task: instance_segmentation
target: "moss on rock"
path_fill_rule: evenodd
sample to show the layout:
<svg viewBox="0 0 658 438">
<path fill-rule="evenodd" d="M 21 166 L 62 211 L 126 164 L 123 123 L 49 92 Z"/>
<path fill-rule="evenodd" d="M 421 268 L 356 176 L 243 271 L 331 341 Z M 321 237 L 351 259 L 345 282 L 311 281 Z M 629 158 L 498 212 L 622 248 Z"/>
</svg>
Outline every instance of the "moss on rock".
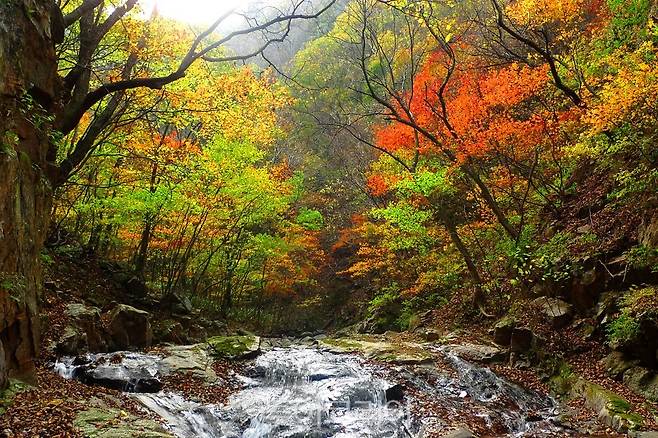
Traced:
<svg viewBox="0 0 658 438">
<path fill-rule="evenodd" d="M 391 363 L 402 364 L 417 364 L 430 362 L 433 356 L 417 344 L 406 342 L 391 342 L 372 336 L 362 335 L 362 336 L 346 338 L 327 338 L 318 342 L 320 346 L 330 351 L 338 353 L 359 353 L 369 358 Z"/>
<path fill-rule="evenodd" d="M 217 336 L 207 339 L 207 343 L 212 356 L 234 360 L 250 359 L 256 357 L 260 352 L 260 337 L 252 335 L 245 335 L 241 336 Z"/>
<path fill-rule="evenodd" d="M 83 436 L 91 438 L 132 438 L 136 437 L 151 438 L 173 438 L 174 436 L 166 432 L 162 426 L 155 421 L 136 417 L 120 410 L 103 407 L 104 408 L 96 407 L 78 413 L 74 422 L 75 427 L 78 428 Z"/>
<path fill-rule="evenodd" d="M 568 364 L 562 362 L 556 369 L 556 371 L 549 381 L 552 390 L 557 393 L 572 398 L 583 398 L 587 407 L 597 412 L 599 419 L 606 425 L 619 431 L 636 430 L 642 428 L 645 421 L 643 417 L 632 409 L 632 405 L 623 397 L 599 385 L 586 380 L 574 372 Z"/>
</svg>

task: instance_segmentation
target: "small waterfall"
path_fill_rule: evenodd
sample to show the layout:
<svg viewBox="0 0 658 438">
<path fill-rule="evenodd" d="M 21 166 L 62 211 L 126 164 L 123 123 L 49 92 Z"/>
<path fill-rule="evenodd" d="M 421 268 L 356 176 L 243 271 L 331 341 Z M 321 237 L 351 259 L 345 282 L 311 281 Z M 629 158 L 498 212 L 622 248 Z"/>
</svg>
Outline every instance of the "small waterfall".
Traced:
<svg viewBox="0 0 658 438">
<path fill-rule="evenodd" d="M 233 437 L 250 438 L 289 437 L 380 437 L 403 438 L 404 434 L 404 410 L 386 407 L 385 392 L 390 384 L 371 375 L 359 359 L 306 348 L 274 349 L 257 358 L 244 389 L 230 397 L 226 406 L 204 405 L 189 401 L 176 394 L 139 394 L 135 395 L 145 406 L 165 419 L 172 432 L 181 437 L 195 436 L 205 438 Z"/>
<path fill-rule="evenodd" d="M 441 376 L 439 385 L 430 386 L 424 382 L 420 383 L 418 377 L 414 377 L 416 383 L 444 399 L 448 405 L 452 405 L 452 411 L 457 415 L 464 406 L 462 398 L 468 397 L 477 404 L 476 413 L 490 428 L 503 427 L 507 436 L 549 436 L 553 433 L 563 433 L 562 428 L 556 425 L 557 403 L 551 398 L 523 388 L 500 377 L 488 368 L 477 366 L 461 358 L 452 352 L 449 345 L 437 349 L 447 360 L 458 375 L 454 378 Z"/>
</svg>

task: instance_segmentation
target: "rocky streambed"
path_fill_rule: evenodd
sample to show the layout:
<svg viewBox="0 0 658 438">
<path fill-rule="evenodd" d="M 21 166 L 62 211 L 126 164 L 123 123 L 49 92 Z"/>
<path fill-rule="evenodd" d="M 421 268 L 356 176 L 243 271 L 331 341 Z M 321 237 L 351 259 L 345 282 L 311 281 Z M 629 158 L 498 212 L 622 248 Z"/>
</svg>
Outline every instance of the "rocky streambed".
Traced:
<svg viewBox="0 0 658 438">
<path fill-rule="evenodd" d="M 497 436 L 561 436 L 569 433 L 556 420 L 556 403 L 550 398 L 508 382 L 487 369 L 472 364 L 449 347 L 430 349 L 411 344 L 320 339 L 290 340 L 259 340 L 257 345 L 248 337 L 224 337 L 203 345 L 167 347 L 151 354 L 127 352 L 61 358 L 54 366 L 60 375 L 95 385 L 101 385 L 129 392 L 163 427 L 145 430 L 141 436 L 214 437 L 399 437 L 470 436 L 467 427 L 480 432 L 484 429 Z M 210 389 L 233 383 L 232 393 L 220 403 L 165 384 L 172 379 L 186 380 L 191 377 Z M 240 369 L 217 372 L 213 364 L 219 348 L 227 355 L 242 362 Z M 89 411 L 78 414 L 84 420 Z"/>
</svg>

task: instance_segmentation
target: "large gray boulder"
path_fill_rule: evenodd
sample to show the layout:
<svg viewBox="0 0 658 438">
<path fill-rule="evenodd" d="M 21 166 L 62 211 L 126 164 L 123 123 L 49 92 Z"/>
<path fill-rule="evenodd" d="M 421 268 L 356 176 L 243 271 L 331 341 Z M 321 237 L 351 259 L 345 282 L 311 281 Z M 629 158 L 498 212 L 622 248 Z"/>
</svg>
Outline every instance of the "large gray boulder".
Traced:
<svg viewBox="0 0 658 438">
<path fill-rule="evenodd" d="M 550 323 L 552 327 L 557 329 L 565 327 L 571 322 L 573 315 L 573 306 L 560 299 L 548 297 L 539 297 L 533 301 L 533 305 L 539 310 Z"/>
<path fill-rule="evenodd" d="M 125 350 L 146 348 L 151 346 L 153 339 L 153 334 L 149 319 L 150 315 L 148 312 L 123 304 L 118 304 L 108 312 L 108 329 L 114 350 Z"/>
<path fill-rule="evenodd" d="M 498 348 L 493 346 L 468 343 L 461 344 L 450 346 L 450 351 L 460 357 L 467 360 L 485 363 L 499 362 L 505 360 L 507 356 L 506 352 Z"/>
<path fill-rule="evenodd" d="M 107 344 L 106 340 L 107 336 L 101 320 L 100 310 L 96 307 L 86 306 L 83 304 L 76 303 L 67 305 L 67 314 L 74 326 L 86 334 L 87 345 L 90 352 L 102 352 L 107 351 Z"/>
<path fill-rule="evenodd" d="M 198 344 L 194 345 L 174 346 L 164 348 L 163 352 L 165 356 L 161 361 L 160 366 L 160 370 L 164 375 L 179 374 L 189 374 L 202 379 L 208 383 L 213 383 L 217 381 L 218 377 L 213 369 L 212 365 L 214 361 L 204 344 Z"/>
<path fill-rule="evenodd" d="M 624 372 L 623 378 L 623 382 L 635 392 L 642 395 L 653 402 L 658 402 L 658 375 L 655 371 L 642 367 L 637 367 L 633 367 Z"/>
<path fill-rule="evenodd" d="M 78 303 L 71 303 L 66 308 L 65 312 L 68 322 L 61 335 L 55 345 L 55 350 L 61 354 L 74 355 L 84 351 L 93 352 L 104 352 L 108 350 L 107 339 L 107 335 L 102 322 L 99 308 Z"/>
</svg>

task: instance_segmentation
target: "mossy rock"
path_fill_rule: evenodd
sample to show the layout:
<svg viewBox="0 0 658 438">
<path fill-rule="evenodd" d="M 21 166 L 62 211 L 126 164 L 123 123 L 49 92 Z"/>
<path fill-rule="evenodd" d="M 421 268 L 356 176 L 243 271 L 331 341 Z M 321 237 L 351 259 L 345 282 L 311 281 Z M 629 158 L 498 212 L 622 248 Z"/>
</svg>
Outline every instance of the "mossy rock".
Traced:
<svg viewBox="0 0 658 438">
<path fill-rule="evenodd" d="M 578 381 L 578 377 L 566 363 L 562 363 L 557 366 L 555 374 L 549 379 L 549 385 L 552 391 L 556 394 L 570 396 L 575 386 Z"/>
<path fill-rule="evenodd" d="M 74 426 L 80 431 L 83 436 L 91 438 L 132 438 L 136 437 L 149 438 L 173 438 L 174 436 L 166 432 L 160 424 L 155 421 L 136 417 L 123 411 L 106 407 L 98 407 L 79 412 L 74 421 Z"/>
<path fill-rule="evenodd" d="M 561 363 L 549 382 L 551 389 L 558 394 L 573 398 L 584 398 L 586 406 L 595 411 L 602 422 L 620 432 L 641 429 L 645 421 L 641 415 L 633 411 L 630 403 L 619 395 L 585 379 L 576 374 L 567 363 Z"/>
<path fill-rule="evenodd" d="M 217 336 L 207 339 L 207 343 L 211 354 L 215 357 L 233 360 L 244 360 L 254 358 L 260 354 L 260 337 L 252 335 L 244 335 L 240 336 Z"/>
<path fill-rule="evenodd" d="M 373 337 L 364 336 L 348 338 L 327 338 L 319 341 L 319 346 L 335 353 L 357 353 L 372 359 L 397 364 L 418 364 L 427 363 L 432 361 L 432 355 L 424 349 L 420 345 L 407 342 L 391 342 Z"/>
<path fill-rule="evenodd" d="M 583 391 L 587 405 L 592 408 L 598 411 L 600 419 L 607 425 L 614 428 L 619 431 L 634 430 L 640 429 L 644 423 L 644 418 L 639 414 L 633 411 L 630 403 L 622 397 L 596 384 L 585 382 Z"/>
</svg>

